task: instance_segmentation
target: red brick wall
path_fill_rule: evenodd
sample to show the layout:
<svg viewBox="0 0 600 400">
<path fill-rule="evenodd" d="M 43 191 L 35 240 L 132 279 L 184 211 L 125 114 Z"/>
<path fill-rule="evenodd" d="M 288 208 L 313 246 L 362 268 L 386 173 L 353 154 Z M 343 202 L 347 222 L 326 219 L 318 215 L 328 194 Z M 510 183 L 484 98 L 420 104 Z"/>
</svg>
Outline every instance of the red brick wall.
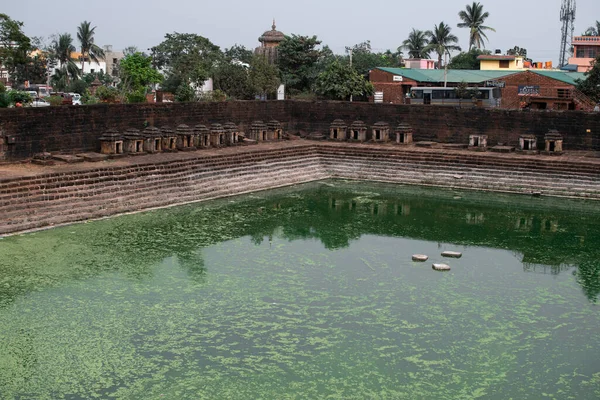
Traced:
<svg viewBox="0 0 600 400">
<path fill-rule="evenodd" d="M 383 92 L 383 103 L 401 104 L 405 104 L 405 94 L 408 87 L 418 85 L 416 81 L 410 79 L 404 78 L 402 82 L 394 82 L 393 80 L 394 74 L 377 69 L 372 69 L 369 74 L 369 80 L 374 86 L 376 92 Z M 373 102 L 373 97 L 369 99 Z"/>
<path fill-rule="evenodd" d="M 556 89 L 571 89 L 574 87 L 566 83 L 528 71 L 527 71 L 505 77 L 499 80 L 506 82 L 506 86 L 502 91 L 502 107 L 516 107 L 522 98 L 521 96 L 518 96 L 518 87 L 521 85 L 531 85 L 540 86 L 540 88 L 549 90 Z"/>
</svg>

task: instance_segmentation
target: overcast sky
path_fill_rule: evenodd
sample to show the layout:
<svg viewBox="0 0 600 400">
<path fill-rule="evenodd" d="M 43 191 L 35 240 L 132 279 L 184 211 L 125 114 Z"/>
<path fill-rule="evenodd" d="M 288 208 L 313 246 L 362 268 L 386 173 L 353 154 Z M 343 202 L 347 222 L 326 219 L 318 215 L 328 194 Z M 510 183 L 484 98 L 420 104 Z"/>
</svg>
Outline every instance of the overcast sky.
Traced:
<svg viewBox="0 0 600 400">
<path fill-rule="evenodd" d="M 369 39 L 374 50 L 396 49 L 407 36 L 412 28 L 428 30 L 441 21 L 450 25 L 460 41 L 459 45 L 468 49 L 468 29 L 457 29 L 458 13 L 470 0 L 420 0 L 372 1 L 344 0 L 259 1 L 243 0 L 34 0 L 3 1 L 0 12 L 8 14 L 12 18 L 23 22 L 26 35 L 47 37 L 53 34 L 68 32 L 75 38 L 76 28 L 85 19 L 96 25 L 96 43 L 102 46 L 110 43 L 116 51 L 133 44 L 143 51 L 160 43 L 168 32 L 193 33 L 206 37 L 222 48 L 229 47 L 237 43 L 253 49 L 259 45 L 258 37 L 272 25 L 272 17 L 276 18 L 277 28 L 286 34 L 316 35 L 336 53 L 343 53 L 346 47 Z M 485 23 L 498 31 L 488 33 L 489 41 L 485 48 L 506 50 L 517 45 L 528 49 L 528 55 L 536 61 L 552 60 L 556 64 L 559 54 L 561 23 L 559 19 L 561 0 L 479 0 L 491 15 Z M 578 0 L 575 35 L 580 34 L 596 20 L 600 20 L 600 0 Z"/>
</svg>

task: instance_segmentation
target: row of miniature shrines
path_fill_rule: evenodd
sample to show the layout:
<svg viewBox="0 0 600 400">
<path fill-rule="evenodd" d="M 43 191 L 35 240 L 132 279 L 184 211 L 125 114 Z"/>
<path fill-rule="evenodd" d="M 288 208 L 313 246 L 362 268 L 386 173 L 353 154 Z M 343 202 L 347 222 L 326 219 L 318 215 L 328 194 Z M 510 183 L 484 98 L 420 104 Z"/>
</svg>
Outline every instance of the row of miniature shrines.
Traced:
<svg viewBox="0 0 600 400">
<path fill-rule="evenodd" d="M 401 144 L 409 144 L 413 142 L 413 129 L 408 123 L 402 123 L 392 129 L 388 123 L 384 122 L 378 122 L 372 125 L 370 129 L 363 121 L 355 121 L 348 126 L 342 119 L 335 119 L 330 126 L 329 139 L 338 141 L 363 142 L 371 141 L 374 142 L 387 142 L 391 141 Z M 540 150 L 544 153 L 559 154 L 563 153 L 563 137 L 557 130 L 551 130 L 544 136 L 545 146 Z M 537 139 L 535 135 L 528 134 L 520 135 L 518 148 L 514 149 L 509 146 L 498 146 L 505 148 L 509 151 L 518 151 L 531 154 L 538 152 Z M 469 143 L 463 146 L 472 150 L 486 151 L 488 147 L 488 139 L 487 135 L 481 134 L 473 134 L 469 136 Z M 420 142 L 423 143 L 436 144 L 432 142 Z"/>
<path fill-rule="evenodd" d="M 243 143 L 251 143 L 267 141 L 274 141 L 283 139 L 283 128 L 280 122 L 274 120 L 265 124 L 261 121 L 255 121 L 251 125 L 248 133 L 242 132 L 236 124 L 230 122 L 222 125 L 216 123 L 208 126 L 200 124 L 193 127 L 183 124 L 178 126 L 174 130 L 169 127 L 158 128 L 154 127 L 148 127 L 141 131 L 137 129 L 129 129 L 122 133 L 115 131 L 107 131 L 99 138 L 101 153 L 110 155 L 129 154 L 138 154 L 181 151 L 190 151 L 203 148 L 231 146 Z"/>
</svg>

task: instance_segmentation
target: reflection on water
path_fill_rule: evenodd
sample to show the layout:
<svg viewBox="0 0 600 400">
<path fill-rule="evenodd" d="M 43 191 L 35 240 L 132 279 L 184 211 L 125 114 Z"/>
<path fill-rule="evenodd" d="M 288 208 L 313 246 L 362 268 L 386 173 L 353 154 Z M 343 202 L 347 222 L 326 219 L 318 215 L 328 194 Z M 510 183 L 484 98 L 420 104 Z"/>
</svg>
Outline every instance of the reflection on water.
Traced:
<svg viewBox="0 0 600 400">
<path fill-rule="evenodd" d="M 331 181 L 83 224 L 0 240 L 0 392 L 5 398 L 41 399 L 136 398 L 211 399 L 282 398 L 384 399 L 449 398 L 596 398 L 600 395 L 599 318 L 596 306 L 600 292 L 600 213 L 596 204 L 577 201 L 445 191 L 385 185 Z M 431 265 L 412 263 L 411 254 L 427 253 L 433 261 L 451 262 L 453 271 L 444 275 L 431 270 Z M 441 260 L 442 250 L 460 250 L 465 254 L 461 260 Z"/>
</svg>

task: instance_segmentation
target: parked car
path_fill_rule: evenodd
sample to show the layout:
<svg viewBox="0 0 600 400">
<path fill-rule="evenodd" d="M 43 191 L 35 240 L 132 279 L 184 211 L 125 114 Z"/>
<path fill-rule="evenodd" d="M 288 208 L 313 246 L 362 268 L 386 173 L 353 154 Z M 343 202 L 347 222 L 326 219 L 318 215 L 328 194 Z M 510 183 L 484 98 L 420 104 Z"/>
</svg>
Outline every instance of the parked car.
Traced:
<svg viewBox="0 0 600 400">
<path fill-rule="evenodd" d="M 37 97 L 36 96 L 29 106 L 32 107 L 46 107 L 51 105 L 50 103 L 41 98 Z"/>
<path fill-rule="evenodd" d="M 72 100 L 72 104 L 75 105 L 82 105 L 81 96 L 80 94 L 76 93 L 69 93 L 70 96 L 71 94 Z"/>
</svg>

